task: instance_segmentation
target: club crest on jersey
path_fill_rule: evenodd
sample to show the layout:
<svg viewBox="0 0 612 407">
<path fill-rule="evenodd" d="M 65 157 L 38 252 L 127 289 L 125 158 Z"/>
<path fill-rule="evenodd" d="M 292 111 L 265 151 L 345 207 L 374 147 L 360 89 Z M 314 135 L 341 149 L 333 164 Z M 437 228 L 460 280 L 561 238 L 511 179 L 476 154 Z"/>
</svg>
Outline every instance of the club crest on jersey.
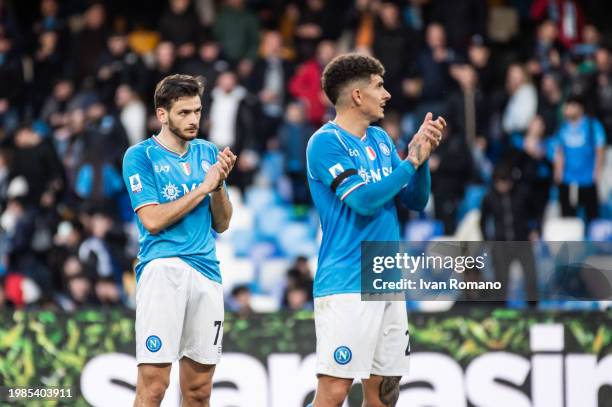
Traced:
<svg viewBox="0 0 612 407">
<path fill-rule="evenodd" d="M 366 152 L 369 159 L 372 160 L 372 161 L 376 159 L 376 154 L 373 148 L 369 146 L 366 146 Z"/>
<path fill-rule="evenodd" d="M 344 170 L 341 164 L 338 163 L 333 166 L 329 168 L 328 169 L 328 170 L 334 179 L 338 176 L 344 172 Z"/>
<path fill-rule="evenodd" d="M 201 162 L 201 166 L 204 171 L 207 172 L 211 167 L 212 166 L 211 163 L 205 160 L 202 160 Z"/>
<path fill-rule="evenodd" d="M 191 175 L 191 171 L 190 164 L 188 163 L 182 162 L 184 163 L 180 163 L 180 165 L 183 171 L 186 175 Z"/>
<path fill-rule="evenodd" d="M 138 173 L 135 174 L 130 176 L 129 179 L 130 187 L 131 191 L 137 193 L 142 191 L 142 183 L 140 177 Z"/>
<path fill-rule="evenodd" d="M 389 147 L 383 142 L 380 142 L 379 145 L 379 147 L 382 153 L 386 156 L 390 156 L 391 152 Z"/>
</svg>

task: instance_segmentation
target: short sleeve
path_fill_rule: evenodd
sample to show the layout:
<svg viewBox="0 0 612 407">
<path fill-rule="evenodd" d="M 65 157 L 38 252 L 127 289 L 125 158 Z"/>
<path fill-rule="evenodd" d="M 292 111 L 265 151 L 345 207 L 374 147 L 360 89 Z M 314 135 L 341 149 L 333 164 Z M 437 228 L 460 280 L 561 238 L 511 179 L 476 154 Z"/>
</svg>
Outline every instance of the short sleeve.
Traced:
<svg viewBox="0 0 612 407">
<path fill-rule="evenodd" d="M 159 203 L 157 192 L 156 183 L 153 170 L 145 149 L 142 146 L 138 145 L 129 149 L 124 156 L 123 165 L 123 179 L 128 191 L 132 207 L 136 213 L 139 209 L 145 206 Z"/>
<path fill-rule="evenodd" d="M 307 148 L 307 165 L 309 178 L 319 181 L 332 190 L 340 200 L 344 200 L 349 194 L 358 188 L 366 184 L 359 174 L 358 170 L 355 165 L 349 154 L 348 149 L 343 146 L 342 141 L 335 133 L 318 133 L 310 141 Z"/>
</svg>

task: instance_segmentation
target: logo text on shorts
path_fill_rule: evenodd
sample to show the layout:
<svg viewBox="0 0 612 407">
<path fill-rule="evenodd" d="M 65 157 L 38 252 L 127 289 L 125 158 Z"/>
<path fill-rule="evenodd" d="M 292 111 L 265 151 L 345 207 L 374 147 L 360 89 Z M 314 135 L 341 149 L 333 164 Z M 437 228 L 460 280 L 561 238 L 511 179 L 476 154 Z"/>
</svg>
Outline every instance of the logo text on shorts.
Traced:
<svg viewBox="0 0 612 407">
<path fill-rule="evenodd" d="M 155 335 L 150 335 L 146 340 L 146 346 L 148 350 L 152 352 L 156 352 L 159 351 L 162 346 L 162 342 L 160 338 L 159 337 Z"/>
<path fill-rule="evenodd" d="M 345 365 L 349 363 L 351 361 L 352 357 L 352 351 L 346 346 L 339 346 L 334 352 L 334 359 L 337 363 L 341 365 Z"/>
</svg>

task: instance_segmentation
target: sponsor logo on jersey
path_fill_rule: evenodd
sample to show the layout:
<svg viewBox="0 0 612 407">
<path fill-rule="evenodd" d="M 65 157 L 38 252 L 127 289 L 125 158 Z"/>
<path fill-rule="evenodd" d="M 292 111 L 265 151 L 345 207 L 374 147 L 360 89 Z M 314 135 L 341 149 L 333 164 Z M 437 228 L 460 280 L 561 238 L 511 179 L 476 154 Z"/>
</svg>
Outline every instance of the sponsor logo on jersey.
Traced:
<svg viewBox="0 0 612 407">
<path fill-rule="evenodd" d="M 154 167 L 154 171 L 157 173 L 168 173 L 170 170 L 170 166 L 168 165 L 163 165 L 155 164 Z"/>
<path fill-rule="evenodd" d="M 172 183 L 167 183 L 162 189 L 162 196 L 167 200 L 171 200 L 169 201 L 175 200 L 178 198 L 179 194 L 179 190 L 177 186 Z"/>
<path fill-rule="evenodd" d="M 384 167 L 376 169 L 377 170 L 371 169 L 367 169 L 362 166 L 358 170 L 358 174 L 366 183 L 377 182 L 381 181 L 383 177 L 387 177 L 392 173 L 393 169 L 392 167 Z"/>
<path fill-rule="evenodd" d="M 140 176 L 137 172 L 136 174 L 129 176 L 129 182 L 131 191 L 137 193 L 142 191 L 142 183 L 140 177 Z"/>
<path fill-rule="evenodd" d="M 344 170 L 341 164 L 338 163 L 333 166 L 329 168 L 328 169 L 328 170 L 334 179 L 338 176 L 344 172 Z"/>
<path fill-rule="evenodd" d="M 339 346 L 334 352 L 334 361 L 340 365 L 345 365 L 349 363 L 351 361 L 352 357 L 352 352 L 349 347 L 345 346 Z"/>
<path fill-rule="evenodd" d="M 356 149 L 348 149 L 349 155 L 349 156 L 354 157 L 359 157 L 359 155 L 360 155 L 358 150 Z"/>
<path fill-rule="evenodd" d="M 147 338 L 145 342 L 146 348 L 151 352 L 156 352 L 160 350 L 162 346 L 162 342 L 160 338 L 156 335 L 152 335 L 148 337 Z"/>
<path fill-rule="evenodd" d="M 366 152 L 369 159 L 372 160 L 372 161 L 376 159 L 376 154 L 373 148 L 369 146 L 366 146 Z"/>
<path fill-rule="evenodd" d="M 180 163 L 180 165 L 183 171 L 186 175 L 191 175 L 191 171 L 190 164 L 188 163 L 182 162 L 184 163 Z"/>
<path fill-rule="evenodd" d="M 390 148 L 383 142 L 380 142 L 379 145 L 379 147 L 382 153 L 386 156 L 390 156 L 391 152 Z"/>
</svg>

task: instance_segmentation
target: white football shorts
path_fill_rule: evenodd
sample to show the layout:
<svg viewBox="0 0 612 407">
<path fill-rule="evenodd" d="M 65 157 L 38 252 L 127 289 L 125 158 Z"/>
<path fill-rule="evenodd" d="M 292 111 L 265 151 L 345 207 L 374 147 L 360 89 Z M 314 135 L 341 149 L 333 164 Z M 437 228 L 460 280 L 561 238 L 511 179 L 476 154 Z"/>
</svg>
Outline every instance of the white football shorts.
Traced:
<svg viewBox="0 0 612 407">
<path fill-rule="evenodd" d="M 221 284 L 210 280 L 178 257 L 154 259 L 144 267 L 136 288 L 136 353 L 137 363 L 171 363 L 183 357 L 187 357 L 201 364 L 217 364 L 221 354 L 222 346 L 224 311 L 223 292 Z"/>
<path fill-rule="evenodd" d="M 362 301 L 360 293 L 338 294 L 315 298 L 314 306 L 317 343 L 316 347 L 317 357 L 317 374 L 341 378 L 366 379 L 372 374 L 383 376 L 403 376 L 408 374 L 410 348 L 406 304 L 402 301 Z"/>
</svg>

